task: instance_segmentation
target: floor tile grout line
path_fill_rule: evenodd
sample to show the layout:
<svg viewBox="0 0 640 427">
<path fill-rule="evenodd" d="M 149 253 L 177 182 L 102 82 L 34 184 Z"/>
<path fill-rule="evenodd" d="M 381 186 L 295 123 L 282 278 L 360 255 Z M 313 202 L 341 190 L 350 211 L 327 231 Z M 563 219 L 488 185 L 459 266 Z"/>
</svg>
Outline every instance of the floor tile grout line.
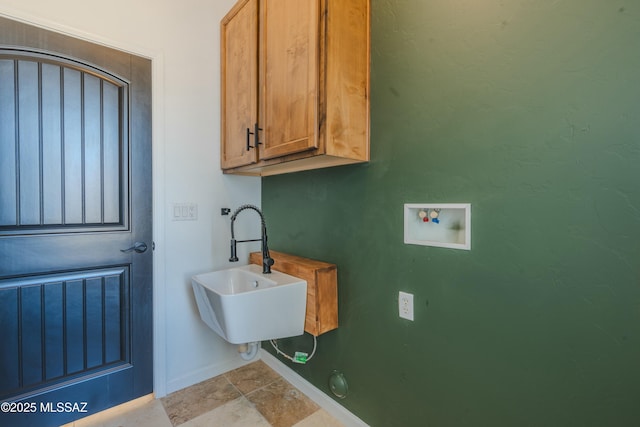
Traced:
<svg viewBox="0 0 640 427">
<path fill-rule="evenodd" d="M 221 374 L 230 383 L 244 396 L 247 396 L 259 390 L 263 389 L 280 380 L 284 380 L 286 381 L 287 380 L 278 373 L 274 371 L 277 375 L 277 378 L 274 379 L 268 383 L 265 384 L 255 389 L 250 391 L 251 392 L 243 393 L 227 376 L 228 373 L 225 373 Z M 243 369 L 241 368 L 243 367 L 239 368 L 237 369 Z M 229 371 L 232 372 L 234 371 Z"/>
<path fill-rule="evenodd" d="M 240 370 L 244 367 L 237 368 L 236 370 L 231 371 L 221 374 L 221 376 L 224 376 L 227 381 L 238 390 L 241 394 L 260 414 L 267 422 L 268 424 L 272 426 L 261 411 L 259 410 L 250 398 L 250 396 L 274 384 L 279 382 L 287 384 L 287 388 L 292 388 L 305 397 L 315 403 L 310 397 L 300 390 L 283 376 L 279 373 L 267 366 L 270 370 L 276 374 L 276 378 L 265 384 L 261 386 L 246 393 L 242 392 L 233 382 L 227 375 L 234 371 Z M 322 408 L 316 403 L 316 410 L 303 419 L 305 419 L 310 416 L 319 411 Z M 257 361 L 252 363 L 259 362 Z M 298 422 L 303 421 L 299 420 Z"/>
<path fill-rule="evenodd" d="M 282 377 L 280 377 L 276 379 L 267 384 L 266 384 L 247 393 L 245 396 L 249 397 L 248 396 L 264 389 L 268 387 L 277 382 L 282 380 L 286 382 L 286 380 Z"/>
<path fill-rule="evenodd" d="M 250 404 L 271 427 L 273 426 L 250 398 L 250 396 L 271 386 L 279 382 L 286 384 L 288 388 L 293 388 L 308 399 L 311 399 L 307 395 L 290 382 L 283 376 L 279 372 L 273 371 L 277 376 L 273 379 L 257 388 L 245 393 L 237 386 L 243 381 L 238 381 L 237 384 L 232 381 L 229 374 L 244 367 L 240 367 L 231 371 L 225 372 L 216 377 L 224 377 L 224 380 L 240 395 L 235 399 L 230 400 L 215 408 L 211 409 L 211 411 L 223 406 L 240 398 L 242 398 Z M 173 425 L 173 421 L 170 417 L 164 404 L 162 406 L 165 415 L 169 420 L 169 422 Z M 311 414 L 309 416 L 318 411 L 321 408 L 317 405 L 317 409 Z M 173 426 L 175 427 L 179 427 L 185 423 L 180 424 Z M 215 379 L 215 377 L 210 379 Z"/>
<path fill-rule="evenodd" d="M 255 406 L 245 395 L 240 392 L 240 396 L 236 398 L 226 402 L 224 404 L 210 410 L 198 416 L 199 417 L 209 413 L 210 412 L 217 410 L 231 403 L 241 399 L 249 403 L 249 404 L 269 426 L 274 427 L 259 410 Z M 163 407 L 164 412 L 167 418 L 172 425 L 174 425 L 169 418 L 168 414 L 166 413 L 166 409 Z M 197 417 L 192 419 L 184 422 L 173 427 L 178 427 L 191 421 Z M 235 385 L 231 384 L 234 388 L 235 388 Z"/>
<path fill-rule="evenodd" d="M 168 411 L 168 408 L 165 406 L 163 401 L 167 399 L 170 396 L 177 393 L 184 393 L 188 394 L 188 390 L 196 388 L 200 384 L 210 381 L 221 380 L 226 381 L 226 384 L 230 386 L 237 394 L 237 397 L 226 401 L 220 405 L 202 413 L 197 416 L 199 416 L 223 406 L 228 403 L 241 397 L 245 397 L 243 393 L 223 374 L 221 374 L 216 376 L 202 381 L 198 383 L 192 385 L 180 390 L 178 390 L 160 399 L 161 405 L 163 409 L 165 414 L 173 427 L 178 427 L 188 422 L 197 417 L 190 418 L 179 424 L 174 424 L 174 419 L 172 419 Z"/>
<path fill-rule="evenodd" d="M 247 398 L 247 396 L 243 395 L 240 397 L 245 400 L 260 416 L 265 422 L 267 424 L 272 427 L 274 427 L 273 426 L 256 406 L 256 405 Z"/>
<path fill-rule="evenodd" d="M 246 399 L 246 395 L 228 378 L 225 374 L 222 374 L 222 375 L 229 384 L 239 393 L 241 397 L 245 397 Z"/>
<path fill-rule="evenodd" d="M 246 394 L 241 391 L 227 376 L 225 372 L 220 376 L 224 376 L 225 380 L 241 395 L 238 398 L 233 400 L 234 401 L 240 399 L 244 399 L 260 416 L 269 426 L 273 427 L 272 425 L 260 411 L 252 401 L 248 398 L 248 394 L 249 394 L 256 390 Z M 277 380 L 275 380 L 268 384 L 271 384 Z M 229 403 L 230 402 L 226 402 L 225 405 Z"/>
</svg>

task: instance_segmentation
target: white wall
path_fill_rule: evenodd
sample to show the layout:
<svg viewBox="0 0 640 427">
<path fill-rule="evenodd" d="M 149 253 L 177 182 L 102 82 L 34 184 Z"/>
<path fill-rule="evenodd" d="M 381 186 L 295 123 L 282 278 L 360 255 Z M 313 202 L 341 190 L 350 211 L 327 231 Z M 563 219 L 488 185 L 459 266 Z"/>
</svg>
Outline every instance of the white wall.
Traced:
<svg viewBox="0 0 640 427">
<path fill-rule="evenodd" d="M 190 287 L 191 275 L 227 265 L 229 254 L 229 217 L 220 216 L 220 207 L 234 208 L 245 203 L 260 204 L 260 182 L 258 178 L 223 176 L 219 169 L 219 21 L 236 0 L 186 0 L 180 1 L 158 0 L 113 0 L 109 2 L 78 0 L 0 0 L 0 14 L 151 58 L 153 62 L 154 202 L 154 239 L 156 243 L 154 288 L 155 370 L 155 390 L 158 397 L 242 364 L 234 347 L 219 338 L 199 320 Z M 171 221 L 171 205 L 177 202 L 193 202 L 198 204 L 198 220 L 191 222 Z M 248 215 L 237 222 L 237 237 L 259 237 L 258 220 Z M 239 256 L 247 256 L 248 249 L 259 250 L 259 244 L 249 248 L 239 245 Z"/>
</svg>

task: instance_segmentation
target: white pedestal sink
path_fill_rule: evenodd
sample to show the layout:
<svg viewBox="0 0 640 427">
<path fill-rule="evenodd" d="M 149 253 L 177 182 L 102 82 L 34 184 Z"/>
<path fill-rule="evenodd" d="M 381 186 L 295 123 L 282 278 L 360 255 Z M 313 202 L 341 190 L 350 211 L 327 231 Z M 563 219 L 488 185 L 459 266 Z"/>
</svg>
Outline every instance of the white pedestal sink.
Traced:
<svg viewBox="0 0 640 427">
<path fill-rule="evenodd" d="M 263 274 L 261 266 L 251 265 L 221 270 L 192 276 L 192 284 L 201 318 L 215 332 L 232 344 L 241 344 L 300 335 L 304 333 L 307 282 L 299 278 L 275 271 L 270 274 Z"/>
</svg>

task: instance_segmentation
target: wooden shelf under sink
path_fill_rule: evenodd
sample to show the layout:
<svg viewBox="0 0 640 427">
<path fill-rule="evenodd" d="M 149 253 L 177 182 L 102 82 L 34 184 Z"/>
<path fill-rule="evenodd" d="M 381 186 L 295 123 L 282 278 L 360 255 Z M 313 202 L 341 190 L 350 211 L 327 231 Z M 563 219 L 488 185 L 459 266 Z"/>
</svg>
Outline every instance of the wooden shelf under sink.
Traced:
<svg viewBox="0 0 640 427">
<path fill-rule="evenodd" d="M 307 280 L 307 296 L 305 326 L 305 331 L 312 335 L 317 336 L 337 328 L 338 324 L 337 265 L 273 251 L 269 252 L 275 263 L 271 269 Z M 249 261 L 254 264 L 262 265 L 262 252 L 251 252 Z"/>
</svg>

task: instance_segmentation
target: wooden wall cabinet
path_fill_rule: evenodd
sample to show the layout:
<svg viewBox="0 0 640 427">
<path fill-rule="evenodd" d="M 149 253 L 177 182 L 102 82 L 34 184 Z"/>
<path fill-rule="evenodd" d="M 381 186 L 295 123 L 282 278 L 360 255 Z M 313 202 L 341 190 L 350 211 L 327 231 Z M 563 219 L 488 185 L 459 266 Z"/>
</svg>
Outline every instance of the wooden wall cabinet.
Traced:
<svg viewBox="0 0 640 427">
<path fill-rule="evenodd" d="M 338 304 L 337 281 L 337 268 L 335 264 L 328 263 L 282 253 L 274 251 L 269 252 L 275 263 L 271 269 L 307 280 L 307 298 L 305 324 L 305 332 L 318 336 L 338 327 Z M 252 252 L 250 256 L 250 262 L 262 266 L 262 252 Z"/>
<path fill-rule="evenodd" d="M 221 166 L 225 173 L 263 176 L 368 161 L 369 151 L 370 0 L 240 0 L 221 22 Z"/>
</svg>

